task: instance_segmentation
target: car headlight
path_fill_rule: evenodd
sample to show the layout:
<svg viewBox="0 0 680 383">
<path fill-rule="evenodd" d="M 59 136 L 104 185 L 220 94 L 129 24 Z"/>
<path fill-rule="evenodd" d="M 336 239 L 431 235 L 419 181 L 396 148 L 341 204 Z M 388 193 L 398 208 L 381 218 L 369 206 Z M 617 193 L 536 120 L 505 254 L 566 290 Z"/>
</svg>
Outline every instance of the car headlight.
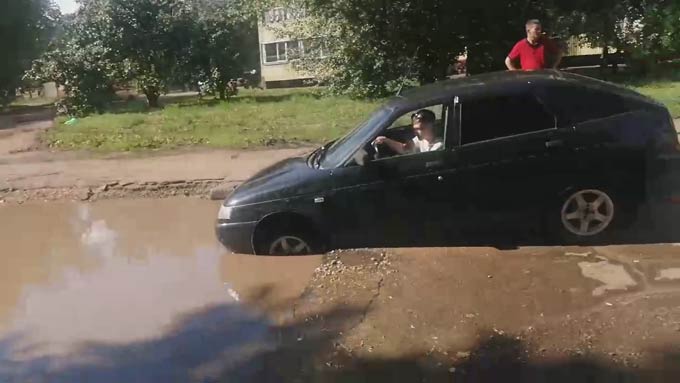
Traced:
<svg viewBox="0 0 680 383">
<path fill-rule="evenodd" d="M 230 206 L 226 206 L 222 205 L 219 210 L 218 215 L 218 219 L 223 220 L 227 220 L 231 219 L 231 215 L 234 208 Z"/>
</svg>

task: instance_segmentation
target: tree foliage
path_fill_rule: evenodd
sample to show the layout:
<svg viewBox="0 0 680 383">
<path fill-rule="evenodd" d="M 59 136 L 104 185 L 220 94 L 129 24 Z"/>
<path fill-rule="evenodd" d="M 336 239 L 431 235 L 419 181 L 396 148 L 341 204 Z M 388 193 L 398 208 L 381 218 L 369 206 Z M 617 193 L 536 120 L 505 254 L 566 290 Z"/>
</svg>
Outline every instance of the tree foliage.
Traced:
<svg viewBox="0 0 680 383">
<path fill-rule="evenodd" d="M 259 56 L 256 20 L 251 13 L 242 8 L 240 2 L 225 0 L 193 0 L 196 17 L 194 27 L 196 28 L 191 44 L 193 52 L 188 71 L 192 75 L 190 79 L 193 83 L 200 82 L 207 85 L 211 91 L 218 92 L 221 99 L 225 98 L 225 91 L 230 80 L 240 77 L 245 71 L 254 69 L 258 64 Z"/>
<path fill-rule="evenodd" d="M 83 114 L 103 110 L 112 98 L 116 84 L 135 83 L 147 98 L 149 106 L 157 108 L 160 95 L 168 90 L 170 85 L 211 81 L 216 90 L 222 89 L 229 79 L 243 73 L 243 66 L 253 66 L 253 57 L 243 52 L 247 43 L 250 51 L 257 46 L 254 22 L 238 11 L 236 0 L 82 0 L 79 12 L 64 25 L 64 32 L 41 58 L 34 62 L 31 78 L 55 81 L 65 87 L 67 97 L 64 103 L 70 113 Z"/>
<path fill-rule="evenodd" d="M 188 77 L 184 71 L 192 52 L 192 35 L 195 31 L 193 24 L 193 13 L 189 2 L 174 0 L 108 0 L 107 15 L 110 21 L 112 33 L 105 42 L 120 59 L 130 62 L 130 78 L 136 80 L 139 87 L 146 96 L 150 106 L 157 107 L 160 94 L 166 92 L 170 82 Z"/>
<path fill-rule="evenodd" d="M 3 0 L 2 12 L 0 12 L 0 48 L 3 58 L 0 62 L 0 105 L 6 105 L 15 97 L 16 89 L 21 86 L 23 73 L 31 66 L 31 61 L 40 55 L 47 45 L 54 31 L 60 15 L 58 10 L 50 0 L 23 0 L 19 1 Z"/>
<path fill-rule="evenodd" d="M 329 84 L 332 90 L 349 93 L 358 96 L 383 95 L 393 90 L 405 77 L 416 77 L 423 81 L 432 81 L 444 77 L 449 63 L 458 55 L 463 53 L 465 46 L 456 28 L 452 28 L 451 20 L 461 17 L 460 10 L 453 2 L 442 0 L 416 2 L 405 0 L 386 1 L 382 0 L 311 0 L 305 3 L 307 18 L 285 22 L 278 32 L 283 35 L 289 35 L 309 41 L 319 37 L 326 45 L 326 56 L 306 55 L 297 62 L 299 68 L 312 74 L 320 80 Z M 292 1 L 288 7 L 301 7 L 301 3 Z"/>
<path fill-rule="evenodd" d="M 625 24 L 624 35 L 633 53 L 640 59 L 646 59 L 647 65 L 654 66 L 659 59 L 680 58 L 680 2 L 673 0 L 645 0 L 639 10 L 637 17 L 630 22 Z"/>
<path fill-rule="evenodd" d="M 115 84 L 135 82 L 146 96 L 150 106 L 157 106 L 159 97 L 173 83 L 205 83 L 222 96 L 229 81 L 254 68 L 258 60 L 256 22 L 264 11 L 275 5 L 305 10 L 306 18 L 269 25 L 283 37 L 303 40 L 304 53 L 290 52 L 289 57 L 299 70 L 328 85 L 331 91 L 362 97 L 387 95 L 407 82 L 427 83 L 444 78 L 459 55 L 468 54 L 468 72 L 475 73 L 503 68 L 504 57 L 515 42 L 524 36 L 524 22 L 530 18 L 540 18 L 552 33 L 563 37 L 580 36 L 596 46 L 622 49 L 651 60 L 680 54 L 680 4 L 675 0 L 481 0 L 471 2 L 455 2 L 448 0 L 80 0 L 81 9 L 73 19 L 64 21 L 63 32 L 41 59 L 36 61 L 28 79 L 56 81 L 66 87 L 68 107 L 80 114 L 103 109 L 110 100 Z M 27 0 L 14 3 L 13 14 L 24 12 L 27 23 L 2 22 L 2 29 L 44 31 L 49 23 L 49 0 Z M 17 54 L 19 64 L 0 73 L 0 88 L 7 89 L 13 74 L 21 70 L 36 51 L 28 48 Z M 15 4 L 34 4 L 34 8 Z"/>
<path fill-rule="evenodd" d="M 86 0 L 76 16 L 65 19 L 61 26 L 62 33 L 52 43 L 47 51 L 38 59 L 34 61 L 32 69 L 27 73 L 28 77 L 38 81 L 53 81 L 59 86 L 63 86 L 67 97 L 61 101 L 61 107 L 70 114 L 81 115 L 103 110 L 113 98 L 115 84 L 129 73 L 130 64 L 124 59 L 120 59 L 108 44 L 109 38 L 113 33 L 107 7 L 107 0 Z"/>
<path fill-rule="evenodd" d="M 296 67 L 329 84 L 331 90 L 362 96 L 388 94 L 405 81 L 430 82 L 444 77 L 447 69 L 459 54 L 467 53 L 467 70 L 472 73 L 503 69 L 503 61 L 513 44 L 525 36 L 524 22 L 531 18 L 540 18 L 551 34 L 566 38 L 578 35 L 594 46 L 615 48 L 637 52 L 642 56 L 677 53 L 680 3 L 674 0 L 479 0 L 472 2 L 453 2 L 449 0 L 424 0 L 416 2 L 411 0 L 290 0 L 284 3 L 289 7 L 305 7 L 308 18 L 301 20 L 287 21 L 273 28 L 282 36 L 307 39 L 317 37 L 327 39 L 332 49 L 327 57 L 304 56 L 296 61 Z"/>
<path fill-rule="evenodd" d="M 304 56 L 295 65 L 330 85 L 332 90 L 359 96 L 381 96 L 392 92 L 405 81 L 431 82 L 444 78 L 458 56 L 467 52 L 473 73 L 502 67 L 504 58 L 510 48 L 523 34 L 523 21 L 530 17 L 537 17 L 545 14 L 542 3 L 534 0 L 480 0 L 473 3 L 444 0 L 427 0 L 416 2 L 409 0 L 310 0 L 302 2 L 294 0 L 287 3 L 288 7 L 306 7 L 307 18 L 287 22 L 275 29 L 283 36 L 293 36 L 306 39 L 320 37 L 328 41 L 330 54 L 326 57 Z"/>
</svg>

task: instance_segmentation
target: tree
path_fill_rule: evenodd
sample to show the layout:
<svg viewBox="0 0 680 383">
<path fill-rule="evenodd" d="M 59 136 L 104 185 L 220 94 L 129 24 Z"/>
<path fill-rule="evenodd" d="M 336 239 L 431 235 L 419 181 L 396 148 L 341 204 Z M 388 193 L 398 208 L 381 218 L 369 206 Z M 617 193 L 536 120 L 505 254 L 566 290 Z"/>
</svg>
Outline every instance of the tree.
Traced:
<svg viewBox="0 0 680 383">
<path fill-rule="evenodd" d="M 654 70 L 659 60 L 675 58 L 680 58 L 680 3 L 672 0 L 647 0 L 642 3 L 640 11 L 635 17 L 631 17 L 624 25 L 623 32 L 628 46 L 638 61 L 643 63 L 642 70 Z"/>
<path fill-rule="evenodd" d="M 196 74 L 192 76 L 193 83 L 200 81 L 209 85 L 210 89 L 219 93 L 220 99 L 226 99 L 226 89 L 230 80 L 241 77 L 245 71 L 253 68 L 258 65 L 259 58 L 256 19 L 250 13 L 245 12 L 238 1 L 216 0 L 193 0 L 196 30 L 193 34 L 192 49 L 192 59 L 187 73 Z"/>
<path fill-rule="evenodd" d="M 473 2 L 453 2 L 449 0 L 425 0 L 418 2 L 407 0 L 309 0 L 304 3 L 294 0 L 287 3 L 291 7 L 305 7 L 307 17 L 302 20 L 288 21 L 276 28 L 281 35 L 305 39 L 322 38 L 327 40 L 330 48 L 327 57 L 306 55 L 296 61 L 298 68 L 329 84 L 332 90 L 362 96 L 382 96 L 390 93 L 406 81 L 425 83 L 443 79 L 459 55 L 467 52 L 470 71 L 479 72 L 502 68 L 504 57 L 513 45 L 523 34 L 523 27 L 525 19 L 547 15 L 545 8 L 538 0 L 480 0 Z"/>
<path fill-rule="evenodd" d="M 137 81 L 138 85 L 147 98 L 150 107 L 157 107 L 160 94 L 166 92 L 170 82 L 182 78 L 181 68 L 187 68 L 186 64 L 191 56 L 192 35 L 195 31 L 190 4 L 180 0 L 108 0 L 107 14 L 110 20 L 112 33 L 105 42 L 121 60 L 127 60 L 131 66 L 131 77 Z"/>
<path fill-rule="evenodd" d="M 301 70 L 308 72 L 318 79 L 329 84 L 331 90 L 361 96 L 381 96 L 390 93 L 404 81 L 413 78 L 428 82 L 445 77 L 447 69 L 457 55 L 464 51 L 465 47 L 454 21 L 460 17 L 460 8 L 450 1 L 438 0 L 415 2 L 404 0 L 389 1 L 383 0 L 310 0 L 304 4 L 307 18 L 286 22 L 278 28 L 281 35 L 293 36 L 311 44 L 322 44 L 322 54 L 305 54 L 295 62 Z M 289 7 L 303 7 L 300 2 L 292 1 Z"/>
<path fill-rule="evenodd" d="M 113 33 L 108 12 L 108 0 L 83 0 L 81 9 L 75 16 L 64 19 L 60 26 L 60 32 L 48 49 L 41 57 L 33 62 L 33 66 L 25 76 L 35 81 L 53 81 L 64 88 L 67 97 L 59 103 L 60 109 L 71 115 L 83 115 L 98 111 L 103 111 L 114 97 L 114 85 L 121 80 L 129 77 L 130 65 L 124 58 L 120 58 L 106 43 Z"/>
<path fill-rule="evenodd" d="M 114 96 L 114 86 L 135 81 L 146 97 L 150 107 L 157 107 L 160 94 L 165 92 L 170 84 L 203 81 L 210 81 L 223 94 L 227 82 L 243 73 L 244 67 L 252 68 L 258 60 L 257 41 L 254 20 L 239 8 L 240 0 L 81 0 L 81 8 L 73 18 L 63 22 L 63 31 L 41 58 L 35 61 L 27 78 L 45 81 L 54 81 L 64 86 L 67 96 L 63 103 L 70 114 L 84 114 L 104 110 Z"/>
<path fill-rule="evenodd" d="M 0 51 L 4 57 L 0 62 L 0 105 L 5 106 L 14 99 L 17 88 L 21 86 L 24 71 L 30 68 L 32 60 L 39 56 L 42 51 L 46 48 L 60 15 L 58 10 L 50 0 L 33 0 L 11 1 L 4 0 L 0 17 Z"/>
</svg>

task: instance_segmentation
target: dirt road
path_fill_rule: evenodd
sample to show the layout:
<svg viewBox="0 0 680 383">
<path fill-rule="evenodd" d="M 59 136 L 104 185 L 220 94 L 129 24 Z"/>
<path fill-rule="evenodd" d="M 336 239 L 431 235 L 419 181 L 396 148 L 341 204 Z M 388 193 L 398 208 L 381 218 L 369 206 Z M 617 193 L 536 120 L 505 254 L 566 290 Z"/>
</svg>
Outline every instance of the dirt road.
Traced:
<svg viewBox="0 0 680 383">
<path fill-rule="evenodd" d="M 135 156 L 127 155 L 104 158 L 79 158 L 69 154 L 36 152 L 13 157 L 0 163 L 0 198 L 18 200 L 98 199 L 116 197 L 165 196 L 177 194 L 208 196 L 211 190 L 220 185 L 226 188 L 241 182 L 261 168 L 288 157 L 304 153 L 308 149 L 282 149 L 278 150 L 241 152 L 222 150 L 208 150 L 157 155 Z"/>
<path fill-rule="evenodd" d="M 207 149 L 182 150 L 171 153 L 122 154 L 105 156 L 88 153 L 55 152 L 46 150 L 39 142 L 40 133 L 52 126 L 53 113 L 41 110 L 16 116 L 0 128 L 0 200 L 23 202 L 29 200 L 89 200 L 126 197 L 155 197 L 177 195 L 189 195 L 221 199 L 228 190 L 257 171 L 279 160 L 308 152 L 309 148 L 253 151 L 242 151 Z"/>
<path fill-rule="evenodd" d="M 60 202 L 0 206 L 0 239 L 4 261 L 0 273 L 0 382 L 166 382 L 336 382 L 454 382 L 677 382 L 680 375 L 680 247 L 672 244 L 589 247 L 534 247 L 503 251 L 489 248 L 411 249 L 349 251 L 301 258 L 254 257 L 228 254 L 216 243 L 212 229 L 218 202 L 183 198 L 155 200 L 110 200 L 84 204 Z"/>
</svg>

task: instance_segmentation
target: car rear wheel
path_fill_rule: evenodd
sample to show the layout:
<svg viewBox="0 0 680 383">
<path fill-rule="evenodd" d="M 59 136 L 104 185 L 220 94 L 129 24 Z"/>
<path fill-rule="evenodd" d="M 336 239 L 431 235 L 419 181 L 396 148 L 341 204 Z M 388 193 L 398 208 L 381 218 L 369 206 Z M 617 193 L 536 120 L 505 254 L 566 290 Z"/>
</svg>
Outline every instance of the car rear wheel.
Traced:
<svg viewBox="0 0 680 383">
<path fill-rule="evenodd" d="M 557 229 L 560 239 L 570 243 L 584 243 L 602 239 L 610 234 L 621 219 L 623 208 L 614 195 L 604 188 L 577 188 L 561 198 L 558 208 L 551 211 L 552 220 Z"/>
</svg>

